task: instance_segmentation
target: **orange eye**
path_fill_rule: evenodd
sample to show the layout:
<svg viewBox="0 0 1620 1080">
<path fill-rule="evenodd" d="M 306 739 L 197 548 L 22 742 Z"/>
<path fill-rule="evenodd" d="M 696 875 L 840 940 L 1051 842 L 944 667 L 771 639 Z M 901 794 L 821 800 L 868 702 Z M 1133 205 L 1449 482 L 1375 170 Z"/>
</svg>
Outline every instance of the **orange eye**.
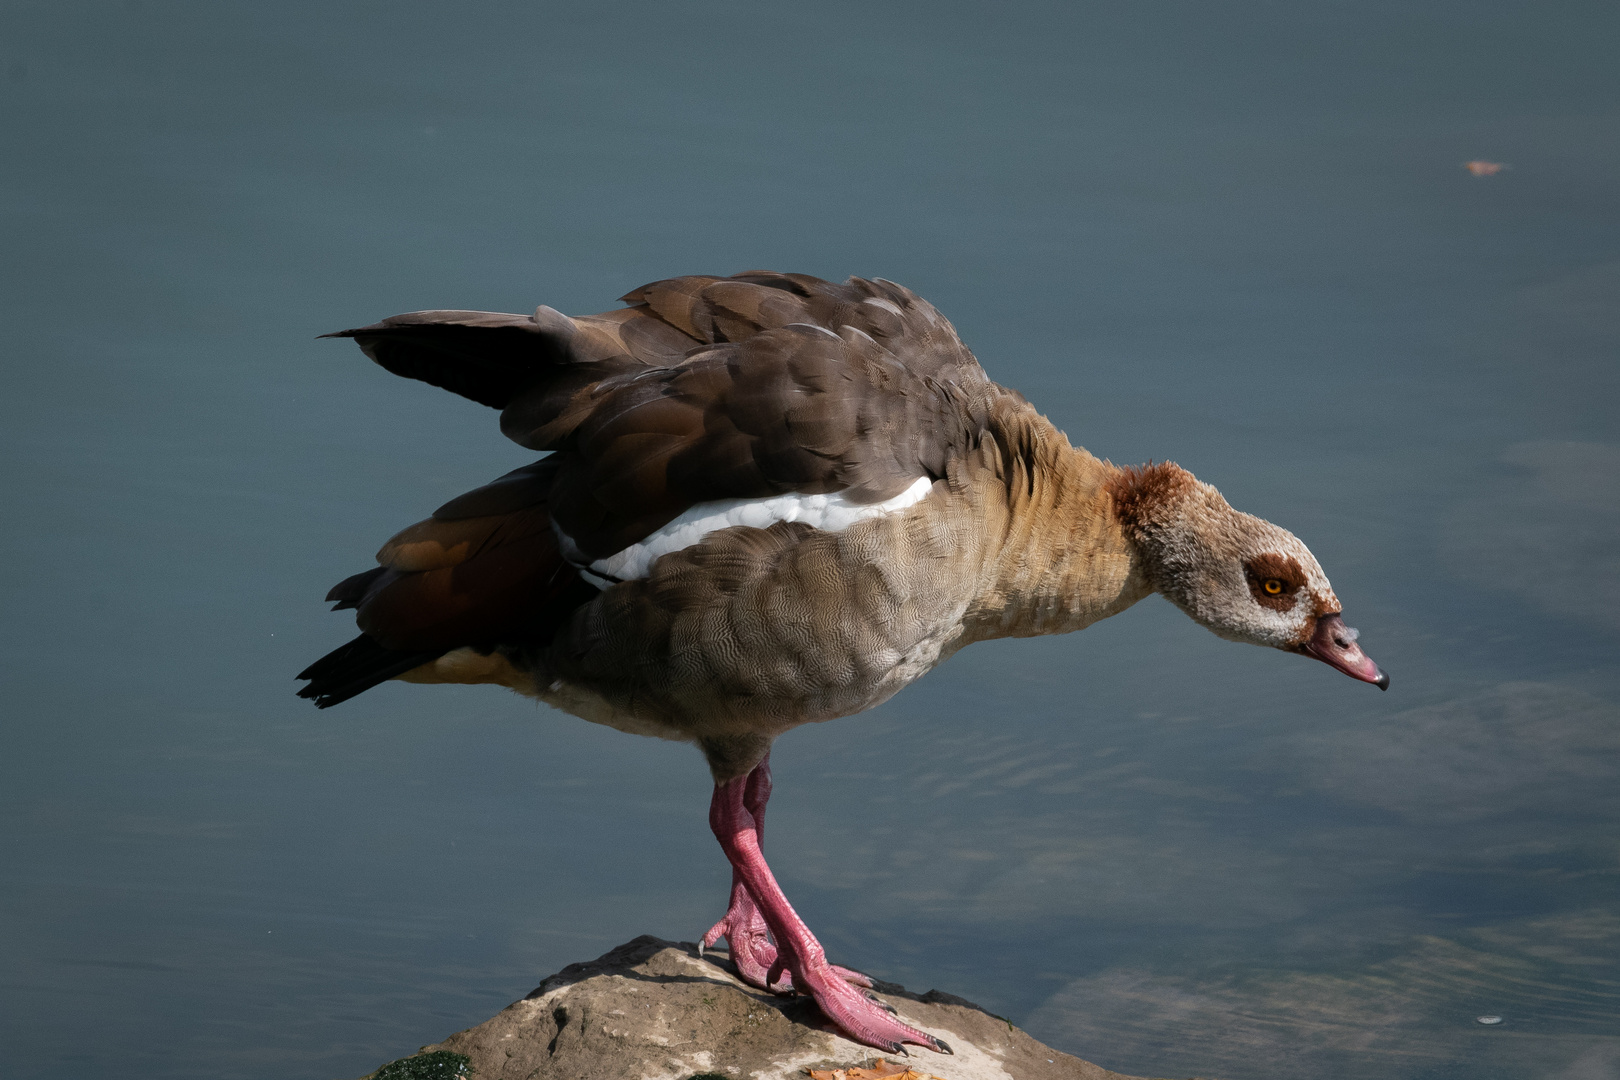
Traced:
<svg viewBox="0 0 1620 1080">
<path fill-rule="evenodd" d="M 1266 594 L 1274 596 L 1281 594 L 1284 590 L 1284 584 L 1279 580 L 1274 578 L 1265 580 L 1262 587 Z"/>
</svg>

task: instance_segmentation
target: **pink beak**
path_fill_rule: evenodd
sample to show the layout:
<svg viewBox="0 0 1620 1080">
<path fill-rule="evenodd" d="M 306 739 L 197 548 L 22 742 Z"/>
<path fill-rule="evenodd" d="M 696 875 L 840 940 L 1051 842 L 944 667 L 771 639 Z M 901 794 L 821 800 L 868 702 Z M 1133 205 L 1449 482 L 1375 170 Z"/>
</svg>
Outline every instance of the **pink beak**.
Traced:
<svg viewBox="0 0 1620 1080">
<path fill-rule="evenodd" d="M 1358 630 L 1345 626 L 1339 612 L 1319 617 L 1312 637 L 1297 650 L 1322 661 L 1353 678 L 1373 684 L 1386 691 L 1390 678 L 1357 646 Z"/>
</svg>

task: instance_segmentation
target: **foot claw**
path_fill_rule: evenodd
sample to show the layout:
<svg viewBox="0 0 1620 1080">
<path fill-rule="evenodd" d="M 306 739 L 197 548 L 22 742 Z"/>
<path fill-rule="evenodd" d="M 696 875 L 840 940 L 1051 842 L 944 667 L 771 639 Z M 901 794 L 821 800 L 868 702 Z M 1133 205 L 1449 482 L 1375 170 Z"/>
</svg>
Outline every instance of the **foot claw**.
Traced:
<svg viewBox="0 0 1620 1080">
<path fill-rule="evenodd" d="M 837 965 L 830 965 L 833 972 L 845 981 L 865 989 L 872 989 L 874 985 L 871 978 L 860 972 Z"/>
<path fill-rule="evenodd" d="M 795 982 L 814 999 L 822 1012 L 847 1038 L 892 1053 L 904 1053 L 907 1043 L 946 1053 L 951 1052 L 941 1041 L 901 1020 L 893 1006 L 871 994 L 858 989 L 840 979 L 829 970 L 830 966 L 822 962 L 819 971 L 794 972 Z"/>
<path fill-rule="evenodd" d="M 863 996 L 870 1002 L 885 1010 L 892 1015 L 898 1015 L 897 1010 L 891 1005 L 883 1000 L 873 993 L 867 992 Z"/>
</svg>

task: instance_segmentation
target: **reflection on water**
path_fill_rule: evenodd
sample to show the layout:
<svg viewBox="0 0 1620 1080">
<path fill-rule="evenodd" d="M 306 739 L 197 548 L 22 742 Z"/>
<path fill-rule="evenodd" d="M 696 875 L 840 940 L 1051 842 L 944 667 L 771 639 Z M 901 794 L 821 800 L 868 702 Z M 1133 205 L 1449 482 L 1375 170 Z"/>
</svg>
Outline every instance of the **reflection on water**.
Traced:
<svg viewBox="0 0 1620 1080">
<path fill-rule="evenodd" d="M 1441 932 L 1412 933 L 1409 911 L 1378 911 L 1390 923 L 1381 931 L 1364 926 L 1339 947 L 1348 962 L 1329 970 L 1280 969 L 1263 945 L 1238 963 L 1223 959 L 1200 974 L 1118 966 L 1072 982 L 1035 1010 L 1031 1026 L 1089 1046 L 1149 1045 L 1161 1071 L 1248 1075 L 1577 1075 L 1592 1062 L 1620 1061 L 1620 920 L 1612 906 L 1615 836 L 1610 826 L 1620 806 L 1620 709 L 1587 695 L 1552 686 L 1508 684 L 1483 694 L 1398 714 L 1362 729 L 1292 735 L 1271 769 L 1348 806 L 1365 805 L 1396 814 L 1404 827 L 1328 827 L 1310 839 L 1317 874 L 1347 873 L 1364 885 L 1392 874 L 1406 877 L 1408 888 L 1434 890 L 1429 915 Z M 1531 893 L 1518 904 L 1546 910 L 1584 895 L 1601 906 L 1515 920 L 1467 925 L 1505 902 L 1492 877 L 1518 877 Z M 1472 1019 L 1501 1013 L 1503 1032 L 1482 1036 Z M 1328 934 L 1336 920 L 1330 917 L 1310 932 Z"/>
<path fill-rule="evenodd" d="M 1452 939 L 1419 935 L 1396 955 L 1355 970 L 1326 973 L 1262 968 L 1196 978 L 1119 968 L 1069 984 L 1038 1009 L 1031 1022 L 1076 1042 L 1104 1047 L 1121 1040 L 1149 1051 L 1162 1071 L 1177 1075 L 1199 1072 L 1230 1076 L 1350 1075 L 1597 1078 L 1612 1076 L 1620 1063 L 1620 1037 L 1614 1026 L 1620 1011 L 1620 922 L 1608 911 L 1585 911 L 1552 918 L 1474 928 Z M 1503 1001 L 1517 1007 L 1494 1016 Z"/>
<path fill-rule="evenodd" d="M 592 312 L 646 279 L 757 266 L 899 279 L 937 302 L 999 379 L 1027 393 L 1080 443 L 1119 462 L 1171 457 L 1311 543 L 1394 687 L 1383 696 L 1297 658 L 1219 642 L 1156 598 L 1074 637 L 976 645 L 878 711 L 793 733 L 778 744 L 770 846 L 787 890 L 838 961 L 979 1001 L 1060 1047 L 1133 1073 L 1273 1080 L 1620 1076 L 1620 668 L 1620 213 L 1613 5 L 1086 6 L 540 9 L 174 4 L 16 5 L 0 50 L 7 393 L 0 394 L 11 588 L 4 609 L 0 1042 L 39 1078 L 352 1076 L 490 1014 L 550 972 L 642 933 L 692 939 L 720 913 L 729 873 L 704 824 L 709 780 L 692 750 L 597 729 L 488 688 L 385 687 L 325 714 L 294 699 L 292 674 L 349 634 L 318 598 L 399 526 L 526 459 L 479 406 L 388 377 L 322 332 L 434 305 Z M 1513 167 L 1471 176 L 1471 159 Z"/>
<path fill-rule="evenodd" d="M 1545 825 L 1529 826 L 1524 811 L 1544 822 L 1552 814 L 1570 818 L 1556 834 L 1563 843 L 1573 844 L 1583 835 L 1582 825 L 1600 823 L 1620 812 L 1620 709 L 1581 692 L 1555 686 L 1521 683 L 1502 685 L 1480 694 L 1397 714 L 1377 724 L 1296 735 L 1292 747 L 1310 761 L 1301 771 L 1312 785 L 1344 801 L 1374 806 L 1398 814 L 1414 827 L 1486 822 L 1499 845 L 1520 828 L 1540 832 Z"/>
</svg>

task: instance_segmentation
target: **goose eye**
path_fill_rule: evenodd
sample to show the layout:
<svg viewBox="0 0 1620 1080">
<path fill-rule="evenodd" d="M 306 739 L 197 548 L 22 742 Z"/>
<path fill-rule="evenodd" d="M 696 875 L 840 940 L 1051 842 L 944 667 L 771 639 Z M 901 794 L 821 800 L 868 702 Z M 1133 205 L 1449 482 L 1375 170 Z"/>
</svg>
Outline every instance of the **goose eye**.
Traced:
<svg viewBox="0 0 1620 1080">
<path fill-rule="evenodd" d="M 1284 584 L 1278 579 L 1272 578 L 1264 581 L 1262 587 L 1265 593 L 1274 596 L 1281 594 L 1284 590 Z"/>
</svg>

